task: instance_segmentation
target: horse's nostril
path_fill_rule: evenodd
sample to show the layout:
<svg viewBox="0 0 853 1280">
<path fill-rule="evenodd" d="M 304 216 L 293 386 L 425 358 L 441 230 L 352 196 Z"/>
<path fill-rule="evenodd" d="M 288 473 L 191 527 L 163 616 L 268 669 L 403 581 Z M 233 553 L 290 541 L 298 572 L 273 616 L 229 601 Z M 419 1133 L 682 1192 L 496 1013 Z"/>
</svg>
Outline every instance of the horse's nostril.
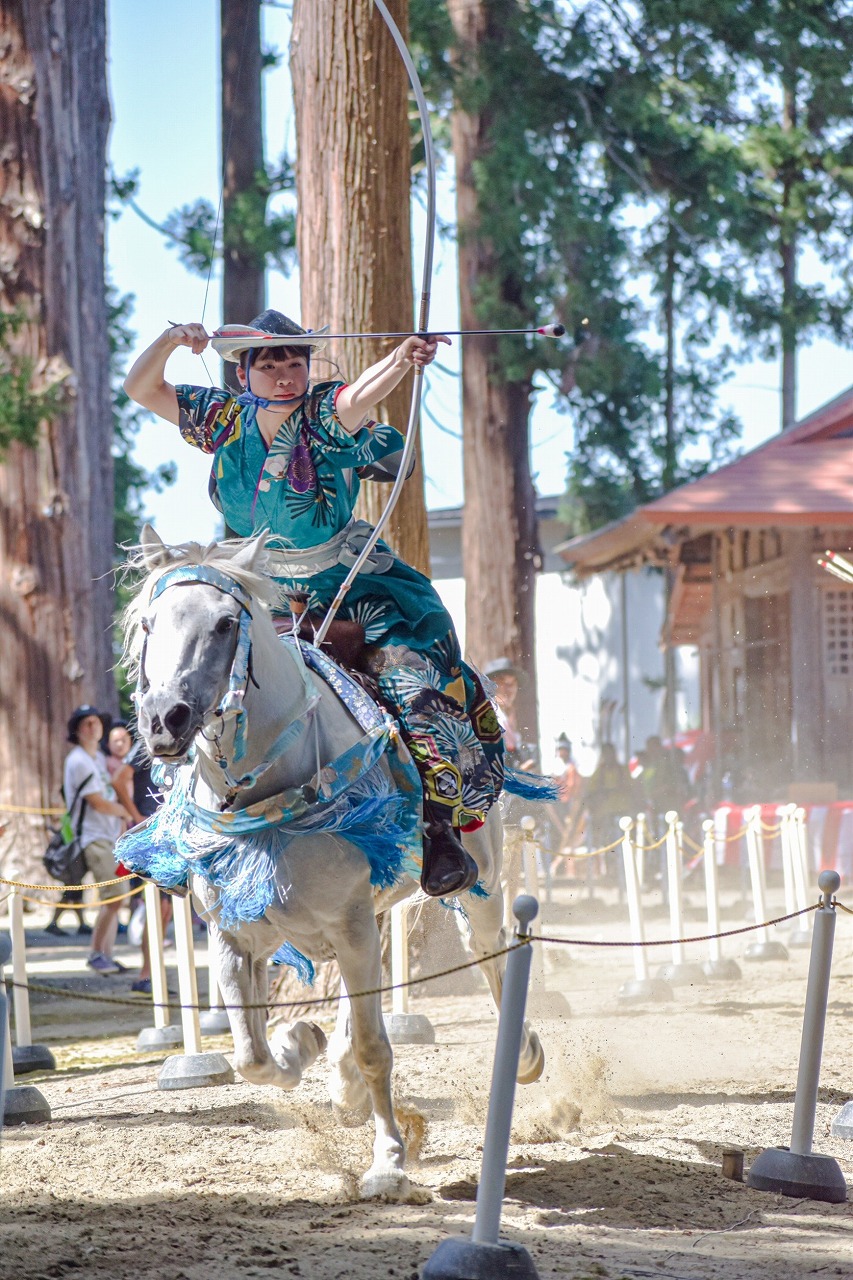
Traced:
<svg viewBox="0 0 853 1280">
<path fill-rule="evenodd" d="M 189 725 L 191 716 L 191 708 L 185 703 L 179 702 L 170 708 L 163 718 L 165 727 L 174 737 L 178 737 L 184 733 Z"/>
</svg>

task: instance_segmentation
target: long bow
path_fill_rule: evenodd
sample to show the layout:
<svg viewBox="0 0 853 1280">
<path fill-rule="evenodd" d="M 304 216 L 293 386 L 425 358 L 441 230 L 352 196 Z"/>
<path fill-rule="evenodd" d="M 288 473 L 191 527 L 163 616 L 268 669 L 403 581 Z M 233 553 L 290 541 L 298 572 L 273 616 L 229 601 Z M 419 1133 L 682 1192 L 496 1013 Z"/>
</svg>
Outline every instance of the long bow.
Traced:
<svg viewBox="0 0 853 1280">
<path fill-rule="evenodd" d="M 428 326 L 435 237 L 436 171 L 434 146 L 427 105 L 421 82 L 407 45 L 384 0 L 371 0 L 382 16 L 404 63 L 418 109 L 424 142 L 427 188 L 427 227 L 422 274 L 422 283 L 418 327 L 420 333 L 427 334 Z M 384 510 L 355 562 L 340 587 L 314 639 L 316 647 L 321 644 L 336 613 L 386 525 L 396 505 L 409 470 L 416 444 L 422 392 L 424 369 L 416 366 L 405 444 L 399 470 Z"/>
</svg>

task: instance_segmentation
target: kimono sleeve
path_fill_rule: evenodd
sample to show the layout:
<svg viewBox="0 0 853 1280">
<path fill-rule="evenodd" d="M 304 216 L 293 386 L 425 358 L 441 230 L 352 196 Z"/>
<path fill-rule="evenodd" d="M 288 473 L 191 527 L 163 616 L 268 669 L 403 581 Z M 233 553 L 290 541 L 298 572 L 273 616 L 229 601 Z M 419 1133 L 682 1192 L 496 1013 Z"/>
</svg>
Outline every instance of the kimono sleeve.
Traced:
<svg viewBox="0 0 853 1280">
<path fill-rule="evenodd" d="M 240 408 L 235 398 L 225 389 L 214 387 L 201 387 L 189 385 L 179 385 L 175 387 L 179 410 L 179 429 L 183 438 L 190 444 L 211 455 L 221 445 L 226 443 L 234 432 Z"/>
<path fill-rule="evenodd" d="M 313 393 L 310 417 L 310 432 L 322 447 L 329 460 L 339 467 L 357 469 L 361 474 L 363 467 L 393 473 L 393 459 L 398 461 L 405 443 L 404 435 L 392 425 L 368 420 L 354 433 L 347 432 L 336 415 L 337 396 L 346 384 L 336 382 L 317 385 Z M 384 474 L 381 478 L 387 479 L 390 475 Z"/>
</svg>

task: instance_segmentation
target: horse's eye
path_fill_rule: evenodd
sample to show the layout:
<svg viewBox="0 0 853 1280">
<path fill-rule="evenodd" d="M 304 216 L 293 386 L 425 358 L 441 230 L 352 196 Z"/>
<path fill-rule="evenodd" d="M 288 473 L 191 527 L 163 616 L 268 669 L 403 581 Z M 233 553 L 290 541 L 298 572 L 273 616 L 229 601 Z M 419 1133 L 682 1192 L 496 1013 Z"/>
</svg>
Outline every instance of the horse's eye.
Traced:
<svg viewBox="0 0 853 1280">
<path fill-rule="evenodd" d="M 223 636 L 228 634 L 234 625 L 234 620 L 229 616 L 225 616 L 218 621 L 215 628 L 216 634 Z"/>
</svg>

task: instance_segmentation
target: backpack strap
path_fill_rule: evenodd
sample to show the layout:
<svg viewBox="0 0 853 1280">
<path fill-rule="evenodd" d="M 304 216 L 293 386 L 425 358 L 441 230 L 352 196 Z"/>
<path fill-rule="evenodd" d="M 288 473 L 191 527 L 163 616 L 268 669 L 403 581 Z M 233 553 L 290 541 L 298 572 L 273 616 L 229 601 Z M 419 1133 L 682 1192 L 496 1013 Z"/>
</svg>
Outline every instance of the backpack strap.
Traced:
<svg viewBox="0 0 853 1280">
<path fill-rule="evenodd" d="M 69 818 L 83 790 L 83 789 L 95 776 L 93 771 L 79 784 L 71 804 L 68 808 Z M 86 805 L 85 796 L 82 802 L 77 824 L 76 835 L 78 839 L 81 835 L 83 818 Z M 63 799 L 65 799 L 64 788 L 63 786 Z"/>
</svg>

